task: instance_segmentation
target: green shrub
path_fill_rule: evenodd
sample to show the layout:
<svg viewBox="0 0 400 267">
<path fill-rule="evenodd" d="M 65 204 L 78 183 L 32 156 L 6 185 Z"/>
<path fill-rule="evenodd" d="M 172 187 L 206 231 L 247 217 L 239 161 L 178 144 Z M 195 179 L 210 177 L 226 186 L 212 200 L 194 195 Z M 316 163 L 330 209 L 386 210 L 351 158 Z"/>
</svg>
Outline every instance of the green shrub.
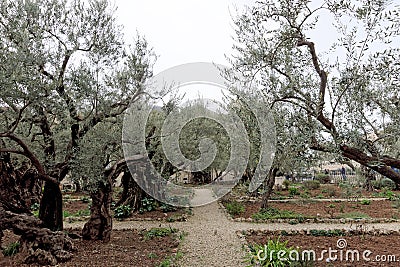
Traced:
<svg viewBox="0 0 400 267">
<path fill-rule="evenodd" d="M 308 180 L 304 182 L 303 181 L 303 185 L 306 189 L 313 190 L 320 188 L 320 182 L 317 180 Z"/>
<path fill-rule="evenodd" d="M 293 256 L 295 250 L 299 254 L 297 255 L 301 255 L 301 251 L 300 253 L 299 250 L 292 247 L 288 247 L 287 242 L 280 242 L 279 239 L 275 240 L 269 240 L 266 245 L 259 245 L 257 244 L 249 245 L 250 252 L 246 258 L 246 262 L 251 266 L 283 266 L 308 266 L 296 261 L 290 259 L 289 255 Z M 278 252 L 280 253 L 278 256 Z"/>
<path fill-rule="evenodd" d="M 321 183 L 322 184 L 327 184 L 331 182 L 331 178 L 328 174 L 322 173 L 318 173 L 317 175 L 316 173 L 315 179 Z"/>
<path fill-rule="evenodd" d="M 330 197 L 334 197 L 336 196 L 336 192 L 335 188 L 331 187 L 326 187 L 328 188 L 324 188 L 321 192 L 326 194 L 326 196 Z"/>
<path fill-rule="evenodd" d="M 20 244 L 18 241 L 17 242 L 11 243 L 5 248 L 4 248 L 2 252 L 4 256 L 12 256 L 18 253 L 19 252 Z"/>
<path fill-rule="evenodd" d="M 347 234 L 342 230 L 338 229 L 330 230 L 319 230 L 313 229 L 311 230 L 310 231 L 310 235 L 315 236 L 325 236 L 329 237 L 338 236 L 344 236 Z"/>
<path fill-rule="evenodd" d="M 146 232 L 144 236 L 145 236 L 146 239 L 150 239 L 158 237 L 162 237 L 167 236 L 171 234 L 179 232 L 178 231 L 178 230 L 174 228 L 152 228 Z"/>
<path fill-rule="evenodd" d="M 120 205 L 122 206 L 118 206 L 114 211 L 114 218 L 118 218 L 119 219 L 124 218 L 128 218 L 131 214 L 132 210 L 130 206 L 126 205 Z"/>
<path fill-rule="evenodd" d="M 243 204 L 236 201 L 231 201 L 233 202 L 227 202 L 225 206 L 227 211 L 230 215 L 235 216 L 240 214 L 244 212 L 245 210 L 245 208 Z"/>
<path fill-rule="evenodd" d="M 299 189 L 296 187 L 292 186 L 290 187 L 289 188 L 289 195 L 291 196 L 300 195 Z"/>
<path fill-rule="evenodd" d="M 282 186 L 283 186 L 285 190 L 287 190 L 291 184 L 291 182 L 287 179 L 286 179 L 282 182 Z"/>
<path fill-rule="evenodd" d="M 40 207 L 40 204 L 39 203 L 35 203 L 31 205 L 31 208 L 30 206 L 31 211 L 38 211 Z"/>
<path fill-rule="evenodd" d="M 391 180 L 388 178 L 384 178 L 380 180 L 381 188 L 385 188 L 391 190 L 395 190 L 396 188 L 396 183 Z"/>
<path fill-rule="evenodd" d="M 167 204 L 164 203 L 160 205 L 160 209 L 164 212 L 172 212 L 177 210 L 178 209 L 174 206 Z"/>
<path fill-rule="evenodd" d="M 362 201 L 361 199 L 361 204 L 364 205 L 370 205 L 371 203 L 372 202 L 368 199 L 363 199 Z"/>
<path fill-rule="evenodd" d="M 303 216 L 292 211 L 284 210 L 280 210 L 276 208 L 272 207 L 268 207 L 270 208 L 262 209 L 258 212 L 252 215 L 252 218 L 256 220 L 260 220 L 277 219 L 297 219 Z"/>
<path fill-rule="evenodd" d="M 139 213 L 149 212 L 155 210 L 156 210 L 157 206 L 157 201 L 152 198 L 146 198 L 148 197 L 141 199 L 141 208 L 139 209 Z"/>
</svg>

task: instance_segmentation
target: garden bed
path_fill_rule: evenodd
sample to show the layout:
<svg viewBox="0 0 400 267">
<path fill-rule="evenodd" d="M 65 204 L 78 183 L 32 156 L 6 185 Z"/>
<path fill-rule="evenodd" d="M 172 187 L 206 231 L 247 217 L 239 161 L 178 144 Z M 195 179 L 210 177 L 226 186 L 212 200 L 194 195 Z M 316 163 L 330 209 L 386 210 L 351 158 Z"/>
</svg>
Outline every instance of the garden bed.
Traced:
<svg viewBox="0 0 400 267">
<path fill-rule="evenodd" d="M 250 248 L 256 244 L 264 246 L 270 241 L 278 241 L 282 243 L 287 242 L 286 247 L 297 248 L 301 255 L 302 251 L 307 250 L 315 251 L 316 261 L 301 266 L 319 266 L 323 267 L 330 266 L 398 266 L 398 261 L 400 261 L 400 253 L 397 249 L 400 245 L 399 231 L 369 231 L 360 229 L 351 231 L 339 230 L 332 230 L 328 231 L 324 230 L 293 231 L 289 233 L 284 231 L 249 231 L 237 233 L 244 237 Z M 328 255 L 327 251 L 321 256 L 323 250 L 329 250 L 330 247 L 332 251 L 331 258 Z M 305 254 L 305 259 L 308 259 L 308 254 Z M 357 260 L 357 252 L 359 256 L 359 260 Z M 371 255 L 366 251 L 371 251 Z M 365 259 L 362 254 L 365 253 Z M 332 260 L 336 257 L 336 261 Z"/>
<path fill-rule="evenodd" d="M 183 234 L 169 229 L 160 228 L 150 231 L 127 230 L 119 231 L 113 231 L 111 241 L 106 244 L 100 241 L 73 240 L 77 249 L 72 260 L 58 265 L 67 267 L 71 266 L 147 266 L 151 267 L 158 266 L 162 263 L 166 264 L 174 261 L 183 255 L 177 250 Z M 24 257 L 23 253 L 17 253 L 15 256 L 5 257 L 0 252 L 0 266 L 30 266 L 22 264 Z M 18 237 L 8 232 L 3 239 L 3 246 L 15 243 Z M 161 265 L 165 267 L 170 265 Z"/>
</svg>

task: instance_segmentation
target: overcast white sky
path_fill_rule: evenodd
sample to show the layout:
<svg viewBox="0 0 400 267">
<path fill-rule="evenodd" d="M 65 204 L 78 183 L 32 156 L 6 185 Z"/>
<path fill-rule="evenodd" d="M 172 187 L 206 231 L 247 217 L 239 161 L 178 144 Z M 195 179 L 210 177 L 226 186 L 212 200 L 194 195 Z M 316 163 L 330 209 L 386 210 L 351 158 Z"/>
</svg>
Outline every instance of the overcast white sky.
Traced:
<svg viewBox="0 0 400 267">
<path fill-rule="evenodd" d="M 156 0 L 147 0 L 143 1 L 135 0 L 131 1 L 125 0 L 115 0 L 118 9 L 117 14 L 120 23 L 124 25 L 125 29 L 125 35 L 128 41 L 132 40 L 136 33 L 136 31 L 145 36 L 159 57 L 155 67 L 155 73 L 180 64 L 195 62 L 212 62 L 222 64 L 227 63 L 223 55 L 231 53 L 233 31 L 231 15 L 236 15 L 236 7 L 242 10 L 245 4 L 249 5 L 253 4 L 255 0 Z"/>
</svg>

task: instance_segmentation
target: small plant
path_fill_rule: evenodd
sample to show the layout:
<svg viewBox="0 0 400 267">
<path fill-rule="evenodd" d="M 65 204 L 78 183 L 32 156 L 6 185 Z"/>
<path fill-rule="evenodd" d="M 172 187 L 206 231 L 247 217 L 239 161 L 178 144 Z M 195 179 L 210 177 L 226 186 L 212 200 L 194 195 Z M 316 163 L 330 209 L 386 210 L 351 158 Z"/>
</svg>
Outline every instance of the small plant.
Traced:
<svg viewBox="0 0 400 267">
<path fill-rule="evenodd" d="M 166 213 L 167 212 L 172 212 L 177 210 L 177 208 L 173 206 L 168 204 L 162 203 L 160 206 L 160 208 L 162 211 Z"/>
<path fill-rule="evenodd" d="M 118 207 L 114 210 L 114 218 L 122 219 L 123 218 L 128 218 L 131 214 L 132 210 L 130 206 L 126 205 L 122 205 Z"/>
<path fill-rule="evenodd" d="M 374 188 L 379 189 L 395 190 L 396 188 L 396 183 L 392 180 L 388 178 L 383 178 L 383 179 L 375 181 L 372 181 L 372 184 Z"/>
<path fill-rule="evenodd" d="M 150 259 L 154 259 L 158 257 L 157 254 L 156 254 L 152 252 L 151 252 L 146 256 Z"/>
<path fill-rule="evenodd" d="M 19 242 L 12 242 L 14 243 L 10 243 L 6 248 L 4 248 L 2 252 L 4 256 L 12 256 L 18 253 L 19 252 L 20 244 Z"/>
<path fill-rule="evenodd" d="M 151 198 L 146 197 L 141 200 L 141 208 L 139 209 L 139 213 L 149 212 L 155 210 L 156 210 L 157 204 L 155 200 Z"/>
<path fill-rule="evenodd" d="M 283 186 L 285 190 L 288 190 L 290 185 L 291 185 L 291 182 L 287 179 L 286 179 L 282 182 L 282 186 Z"/>
<path fill-rule="evenodd" d="M 329 187 L 324 188 L 322 191 L 322 193 L 326 194 L 327 197 L 334 197 L 336 196 L 336 192 L 335 188 L 329 186 Z"/>
<path fill-rule="evenodd" d="M 316 180 L 320 182 L 322 184 L 327 184 L 331 182 L 331 178 L 328 174 L 322 173 L 318 173 L 317 175 L 316 173 L 315 180 Z"/>
<path fill-rule="evenodd" d="M 289 195 L 292 196 L 300 195 L 299 189 L 296 187 L 292 186 L 290 187 L 289 188 Z"/>
<path fill-rule="evenodd" d="M 331 217 L 329 218 L 334 218 L 334 217 L 336 210 L 336 205 L 334 204 L 330 204 L 326 206 L 325 205 L 324 209 L 326 213 Z"/>
<path fill-rule="evenodd" d="M 278 239 L 276 240 L 269 240 L 266 245 L 261 245 L 255 244 L 249 246 L 250 251 L 248 256 L 246 258 L 246 262 L 250 264 L 249 266 L 293 266 L 294 261 L 290 261 L 288 258 L 284 259 L 277 253 L 270 253 L 275 252 L 285 253 L 285 255 L 293 254 L 296 249 L 292 247 L 288 247 L 287 244 L 288 241 L 282 242 Z"/>
<path fill-rule="evenodd" d="M 171 265 L 171 260 L 168 258 L 164 260 L 157 266 L 160 267 L 170 267 Z"/>
<path fill-rule="evenodd" d="M 363 199 L 362 201 L 361 199 L 361 205 L 370 205 L 371 204 L 371 200 L 367 199 Z"/>
<path fill-rule="evenodd" d="M 144 236 L 145 236 L 146 239 L 150 239 L 154 238 L 167 236 L 174 233 L 177 233 L 178 231 L 177 229 L 173 228 L 169 227 L 171 228 L 153 228 L 147 231 Z"/>
<path fill-rule="evenodd" d="M 35 203 L 31 205 L 31 208 L 30 206 L 31 211 L 38 211 L 40 207 L 40 204 L 39 203 Z"/>
<path fill-rule="evenodd" d="M 260 220 L 277 219 L 297 219 L 303 216 L 292 211 L 282 210 L 276 209 L 278 208 L 268 207 L 270 208 L 260 210 L 260 211 L 252 215 L 252 218 L 256 220 Z"/>
<path fill-rule="evenodd" d="M 303 181 L 303 185 L 306 189 L 313 190 L 320 188 L 320 182 L 317 180 L 308 180 L 304 182 Z"/>
<path fill-rule="evenodd" d="M 245 211 L 245 208 L 243 204 L 236 201 L 231 201 L 233 202 L 227 202 L 225 206 L 227 211 L 230 215 L 235 216 L 239 215 Z"/>
<path fill-rule="evenodd" d="M 340 206 L 340 212 L 343 213 L 344 213 L 345 204 L 343 202 Z"/>
</svg>

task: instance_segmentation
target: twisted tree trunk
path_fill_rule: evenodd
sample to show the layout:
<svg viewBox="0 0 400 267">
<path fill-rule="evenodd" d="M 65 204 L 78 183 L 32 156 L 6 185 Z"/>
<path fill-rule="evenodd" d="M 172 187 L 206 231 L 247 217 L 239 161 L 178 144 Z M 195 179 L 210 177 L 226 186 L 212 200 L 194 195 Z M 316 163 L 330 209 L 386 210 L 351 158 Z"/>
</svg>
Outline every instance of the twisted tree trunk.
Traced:
<svg viewBox="0 0 400 267">
<path fill-rule="evenodd" d="M 110 209 L 112 198 L 112 184 L 110 180 L 108 180 L 104 183 L 100 182 L 100 183 L 96 191 L 90 194 L 92 199 L 91 216 L 88 222 L 86 222 L 82 231 L 82 237 L 87 240 L 101 240 L 104 242 L 109 242 L 111 237 L 112 225 L 112 217 L 110 213 Z"/>
<path fill-rule="evenodd" d="M 269 171 L 265 191 L 262 197 L 261 208 L 262 209 L 268 208 L 268 202 L 270 198 L 271 194 L 273 190 L 273 185 L 274 187 L 276 175 L 278 171 L 278 168 L 271 168 Z"/>
</svg>

